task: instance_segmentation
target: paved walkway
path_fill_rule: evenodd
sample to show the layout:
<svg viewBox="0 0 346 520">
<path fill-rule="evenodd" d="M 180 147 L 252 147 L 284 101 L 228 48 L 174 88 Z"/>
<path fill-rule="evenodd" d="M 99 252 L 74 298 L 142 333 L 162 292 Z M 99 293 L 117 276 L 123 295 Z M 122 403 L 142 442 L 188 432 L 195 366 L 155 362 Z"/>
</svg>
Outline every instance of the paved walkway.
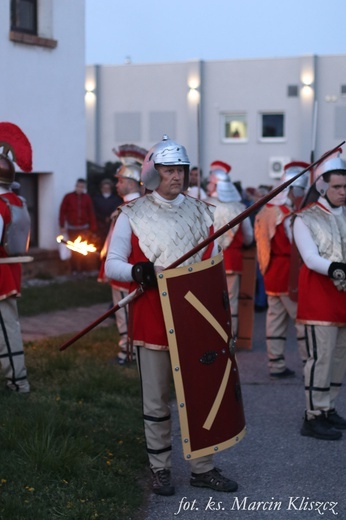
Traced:
<svg viewBox="0 0 346 520">
<path fill-rule="evenodd" d="M 176 519 L 207 520 L 231 518 L 236 520 L 289 519 L 309 520 L 338 518 L 342 520 L 346 519 L 346 432 L 340 441 L 325 441 L 302 437 L 299 432 L 304 412 L 304 391 L 301 373 L 301 363 L 297 354 L 293 327 L 290 328 L 286 357 L 288 366 L 296 371 L 297 377 L 284 381 L 272 381 L 268 378 L 265 345 L 265 313 L 257 313 L 255 317 L 255 337 L 252 350 L 238 352 L 237 357 L 240 372 L 248 435 L 238 445 L 215 456 L 216 465 L 239 483 L 238 492 L 230 494 L 221 494 L 204 489 L 194 489 L 189 484 L 189 470 L 187 462 L 183 460 L 180 435 L 175 401 L 172 405 L 174 423 L 173 434 L 173 472 L 176 488 L 176 495 L 172 497 L 161 497 L 152 494 L 140 517 L 146 520 Z M 107 305 L 100 305 L 20 319 L 24 340 L 31 341 L 47 336 L 78 332 L 105 312 Z M 338 412 L 346 417 L 346 391 L 344 386 L 338 400 Z M 107 318 L 100 327 L 110 325 Z"/>
<path fill-rule="evenodd" d="M 83 307 L 43 314 L 31 317 L 20 317 L 22 336 L 24 341 L 35 341 L 49 336 L 53 337 L 68 333 L 74 334 L 83 329 L 102 315 L 108 310 L 108 305 L 104 303 L 87 307 Z M 110 319 L 108 318 L 101 323 L 98 327 L 110 326 Z"/>
</svg>

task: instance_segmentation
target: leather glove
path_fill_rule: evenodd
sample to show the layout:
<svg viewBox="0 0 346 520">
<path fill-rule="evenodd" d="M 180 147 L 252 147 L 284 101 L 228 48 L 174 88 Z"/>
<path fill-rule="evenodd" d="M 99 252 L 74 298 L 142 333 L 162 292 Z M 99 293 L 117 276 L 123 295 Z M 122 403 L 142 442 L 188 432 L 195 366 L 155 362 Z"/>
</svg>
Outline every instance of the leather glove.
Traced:
<svg viewBox="0 0 346 520">
<path fill-rule="evenodd" d="M 148 261 L 149 262 L 139 262 L 135 264 L 132 268 L 131 274 L 133 279 L 140 284 L 146 287 L 157 287 L 157 280 L 154 265 L 153 263 Z"/>
<path fill-rule="evenodd" d="M 338 262 L 332 262 L 328 270 L 328 276 L 334 280 L 338 280 L 341 281 L 346 279 L 346 263 Z"/>
</svg>

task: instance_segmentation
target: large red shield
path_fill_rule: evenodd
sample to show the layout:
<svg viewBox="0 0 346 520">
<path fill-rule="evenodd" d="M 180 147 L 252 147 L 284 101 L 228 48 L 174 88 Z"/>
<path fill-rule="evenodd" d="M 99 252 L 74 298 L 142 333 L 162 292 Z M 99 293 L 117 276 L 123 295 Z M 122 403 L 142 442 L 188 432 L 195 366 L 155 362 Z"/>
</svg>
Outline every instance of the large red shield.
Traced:
<svg viewBox="0 0 346 520">
<path fill-rule="evenodd" d="M 184 455 L 186 460 L 207 455 L 226 449 L 241 440 L 245 434 L 245 422 L 239 377 L 231 328 L 231 319 L 226 278 L 221 254 L 210 259 L 181 268 L 165 270 L 158 277 L 159 289 L 169 344 L 179 415 Z"/>
</svg>

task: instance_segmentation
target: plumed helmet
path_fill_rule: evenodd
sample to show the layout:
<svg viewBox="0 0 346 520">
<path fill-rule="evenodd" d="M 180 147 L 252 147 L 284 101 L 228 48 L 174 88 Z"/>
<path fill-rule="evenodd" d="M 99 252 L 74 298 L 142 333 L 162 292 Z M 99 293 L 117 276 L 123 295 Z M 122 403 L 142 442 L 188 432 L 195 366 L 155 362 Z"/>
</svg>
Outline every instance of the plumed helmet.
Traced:
<svg viewBox="0 0 346 520">
<path fill-rule="evenodd" d="M 16 162 L 21 169 L 26 172 L 30 172 L 32 169 L 32 151 L 30 143 L 26 136 L 18 126 L 12 123 L 6 122 L 0 122 L 0 146 L 3 150 L 0 156 L 0 182 L 11 185 L 15 177 L 15 168 L 13 163 Z M 11 152 L 13 158 L 13 162 L 8 155 Z"/>
<path fill-rule="evenodd" d="M 303 174 L 297 179 L 273 198 L 269 203 L 277 206 L 286 204 L 288 200 L 288 196 L 290 188 L 301 188 L 302 190 L 306 190 L 308 186 L 309 180 L 309 173 L 307 172 Z M 292 161 L 294 162 L 287 163 L 284 167 L 284 172 L 279 181 L 278 186 L 290 180 L 298 174 L 304 170 L 309 167 L 309 164 L 301 161 Z"/>
<path fill-rule="evenodd" d="M 132 164 L 124 164 L 119 168 L 114 176 L 115 177 L 119 179 L 120 178 L 124 178 L 133 180 L 137 182 L 138 183 L 140 183 L 141 170 L 141 166 L 140 165 L 135 163 L 130 163 Z"/>
<path fill-rule="evenodd" d="M 231 166 L 225 162 L 219 161 L 213 161 L 210 166 L 210 173 L 209 180 L 216 185 L 216 189 L 217 197 L 221 202 L 231 202 L 240 201 L 241 199 L 239 192 L 232 182 L 229 172 L 231 171 Z"/>
<path fill-rule="evenodd" d="M 160 176 L 155 166 L 159 165 L 169 166 L 174 165 L 183 165 L 185 173 L 183 191 L 187 190 L 189 181 L 189 172 L 190 162 L 185 147 L 171 140 L 167 135 L 163 135 L 162 141 L 156 144 L 150 149 L 145 158 L 142 167 L 141 180 L 145 187 L 151 190 L 155 190 L 160 185 Z"/>
<path fill-rule="evenodd" d="M 329 155 L 326 159 L 321 161 L 317 166 L 314 171 L 314 177 L 316 190 L 320 193 L 320 195 L 324 196 L 329 186 L 328 182 L 325 181 L 323 177 L 325 173 L 335 173 L 346 174 L 346 163 L 340 156 L 342 149 L 338 148 L 333 154 Z"/>
<path fill-rule="evenodd" d="M 0 183 L 8 184 L 12 184 L 14 180 L 15 176 L 15 170 L 13 162 L 11 161 L 7 155 L 1 154 L 0 155 Z"/>
<path fill-rule="evenodd" d="M 298 161 L 288 163 L 284 167 L 284 171 L 283 175 L 281 179 L 282 183 L 290 180 L 298 174 L 304 170 L 309 167 L 309 164 L 304 162 Z M 309 181 L 309 171 L 303 174 L 290 185 L 290 187 L 299 187 L 305 190 L 307 188 Z"/>
</svg>

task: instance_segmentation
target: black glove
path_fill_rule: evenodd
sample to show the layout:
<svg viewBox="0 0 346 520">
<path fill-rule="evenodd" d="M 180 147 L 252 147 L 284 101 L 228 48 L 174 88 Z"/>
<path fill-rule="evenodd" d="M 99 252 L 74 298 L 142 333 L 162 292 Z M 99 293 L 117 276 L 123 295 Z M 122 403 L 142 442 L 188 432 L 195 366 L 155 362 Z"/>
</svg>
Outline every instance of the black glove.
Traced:
<svg viewBox="0 0 346 520">
<path fill-rule="evenodd" d="M 142 285 L 149 287 L 157 287 L 157 280 L 154 265 L 153 263 L 148 261 L 149 262 L 139 262 L 135 264 L 132 268 L 132 278 L 137 282 Z"/>
<path fill-rule="evenodd" d="M 346 278 L 346 263 L 338 262 L 332 262 L 328 270 L 328 276 L 333 279 L 336 280 L 345 280 Z"/>
</svg>

